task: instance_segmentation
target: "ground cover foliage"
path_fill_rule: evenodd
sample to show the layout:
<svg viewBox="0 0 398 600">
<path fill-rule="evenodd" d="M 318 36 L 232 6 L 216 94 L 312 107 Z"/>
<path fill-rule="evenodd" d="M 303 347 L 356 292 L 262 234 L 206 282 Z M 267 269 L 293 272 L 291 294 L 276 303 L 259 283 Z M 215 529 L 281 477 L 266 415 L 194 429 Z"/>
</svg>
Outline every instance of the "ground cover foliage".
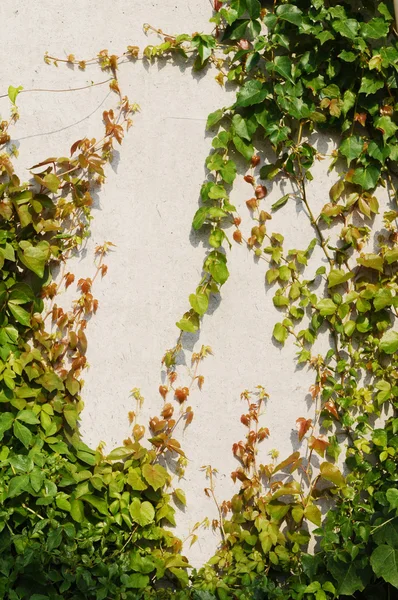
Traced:
<svg viewBox="0 0 398 600">
<path fill-rule="evenodd" d="M 214 0 L 213 34 L 170 35 L 149 25 L 162 39 L 142 52 L 130 45 L 121 57 L 102 51 L 92 60 L 45 56 L 46 63 L 66 62 L 82 69 L 94 61 L 110 75 L 109 84 L 119 100 L 116 108 L 104 112 L 104 138 L 77 140 L 68 156 L 50 157 L 32 168 L 29 184 L 14 172 L 11 128 L 18 115 L 18 88 L 10 87 L 11 118 L 0 122 L 0 271 L 0 402 L 0 596 L 12 600 L 148 599 L 153 598 L 323 600 L 348 596 L 379 600 L 396 598 L 398 585 L 397 395 L 398 387 L 397 278 L 398 244 L 395 178 L 398 156 L 396 116 L 398 49 L 391 2 L 315 0 L 267 3 L 256 0 Z M 209 175 L 201 190 L 202 205 L 193 217 L 193 228 L 207 234 L 211 249 L 205 255 L 202 278 L 189 298 L 190 309 L 178 320 L 179 340 L 163 357 L 168 383 L 158 388 L 163 407 L 146 429 L 139 423 L 140 391 L 132 390 L 138 408 L 130 413 L 131 437 L 109 454 L 89 448 L 79 439 L 78 422 L 82 408 L 80 376 L 86 364 L 86 320 L 97 310 L 94 281 L 105 274 L 109 241 L 96 249 L 95 274 L 77 282 L 78 296 L 69 312 L 56 305 L 56 292 L 75 284 L 67 262 L 88 234 L 92 189 L 104 182 L 104 169 L 137 109 L 120 91 L 117 74 L 120 61 L 186 60 L 195 70 L 217 68 L 217 82 L 236 84 L 236 102 L 209 115 L 207 127 L 215 134 L 206 164 Z M 168 456 L 174 457 L 181 472 L 187 463 L 178 439 L 178 426 L 188 426 L 194 415 L 188 403 L 191 386 L 204 383 L 197 369 L 210 350 L 206 345 L 194 356 L 190 383 L 181 386 L 176 366 L 187 333 L 197 332 L 212 295 L 217 295 L 229 277 L 229 246 L 243 243 L 257 258 L 274 293 L 273 302 L 280 314 L 273 336 L 280 345 L 292 335 L 298 348 L 297 360 L 314 372 L 312 420 L 297 415 L 297 433 L 302 449 L 281 460 L 275 452 L 267 465 L 259 449 L 270 431 L 260 423 L 268 393 L 261 387 L 241 395 L 246 408 L 240 418 L 246 435 L 232 447 L 239 465 L 232 475 L 240 487 L 231 500 L 218 504 L 220 545 L 214 557 L 199 571 L 189 571 L 182 544 L 170 530 L 177 517 L 174 503 L 185 504 L 185 497 L 166 468 Z M 320 214 L 315 214 L 306 193 L 313 165 L 321 157 L 311 141 L 312 131 L 333 133 L 341 140 L 329 159 L 337 177 Z M 294 249 L 272 227 L 272 213 L 294 209 L 298 203 L 304 208 L 314 232 L 306 248 Z M 246 161 L 249 198 L 236 207 L 229 202 L 229 190 L 237 176 L 237 154 Z M 285 181 L 290 191 L 270 206 L 267 202 L 268 181 Z M 324 256 L 315 276 L 305 276 L 317 246 Z M 324 356 L 312 350 L 319 334 L 328 335 L 330 346 Z M 249 210 L 253 220 L 251 231 L 243 232 L 239 212 Z M 207 494 L 216 498 L 213 468 L 207 467 Z M 389 205 L 380 209 L 377 194 L 381 186 L 388 190 Z M 382 212 L 383 230 L 375 235 L 373 221 Z M 323 516 L 321 509 L 324 499 L 333 507 Z M 56 265 L 63 269 L 55 282 L 51 275 Z M 318 543 L 314 551 L 309 544 L 314 537 Z M 263 159 L 272 149 L 273 161 Z"/>
</svg>

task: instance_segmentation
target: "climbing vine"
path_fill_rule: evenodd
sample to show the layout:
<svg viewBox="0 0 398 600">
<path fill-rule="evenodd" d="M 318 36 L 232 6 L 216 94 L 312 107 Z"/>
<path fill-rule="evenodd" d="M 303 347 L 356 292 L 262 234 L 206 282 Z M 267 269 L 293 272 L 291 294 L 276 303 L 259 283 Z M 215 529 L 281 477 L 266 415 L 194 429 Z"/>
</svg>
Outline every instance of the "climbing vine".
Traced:
<svg viewBox="0 0 398 600">
<path fill-rule="evenodd" d="M 131 45 L 121 57 L 104 50 L 91 60 L 45 56 L 46 63 L 72 63 L 83 69 L 91 62 L 110 74 L 109 84 L 117 99 L 114 107 L 104 112 L 104 134 L 100 140 L 83 138 L 72 145 L 69 158 L 52 157 L 32 167 L 30 183 L 22 183 L 14 171 L 11 126 L 18 119 L 17 98 L 24 90 L 10 86 L 11 118 L 0 123 L 0 194 L 1 410 L 0 417 L 0 588 L 2 597 L 18 600 L 181 598 L 199 600 L 236 598 L 325 600 L 345 596 L 392 599 L 398 587 L 397 393 L 398 389 L 397 276 L 398 252 L 396 177 L 398 150 L 396 121 L 398 49 L 392 2 L 315 0 L 260 2 L 256 0 L 215 0 L 211 34 L 173 35 L 147 24 L 145 30 L 162 38 L 142 51 Z M 129 414 L 132 432 L 122 447 L 105 456 L 102 447 L 92 450 L 79 439 L 78 420 L 82 406 L 80 377 L 85 365 L 87 319 L 98 309 L 93 286 L 99 275 L 105 276 L 109 241 L 97 248 L 94 275 L 77 281 L 78 297 L 69 311 L 56 305 L 56 292 L 75 283 L 67 262 L 88 235 L 93 189 L 104 182 L 106 167 L 138 108 L 123 95 L 117 78 L 120 60 L 184 60 L 196 70 L 217 69 L 216 83 L 236 85 L 235 103 L 211 113 L 206 125 L 214 134 L 206 165 L 209 174 L 201 189 L 201 205 L 193 217 L 193 229 L 206 235 L 209 245 L 200 282 L 189 298 L 189 310 L 177 321 L 178 341 L 163 357 L 167 380 L 158 388 L 163 409 L 149 421 L 149 440 L 138 418 L 143 399 L 138 389 L 131 392 L 138 407 Z M 212 525 L 221 532 L 219 550 L 202 569 L 190 571 L 181 543 L 167 526 L 175 524 L 175 504 L 185 504 L 185 496 L 166 469 L 169 456 L 176 457 L 180 475 L 187 463 L 178 439 L 179 426 L 188 426 L 194 416 L 188 400 L 193 385 L 203 386 L 199 365 L 212 351 L 205 345 L 194 355 L 187 384 L 176 367 L 187 334 L 196 332 L 212 298 L 226 284 L 233 265 L 228 259 L 231 244 L 245 246 L 258 260 L 258 268 L 274 291 L 273 302 L 280 315 L 272 336 L 282 346 L 290 336 L 297 346 L 297 361 L 314 372 L 312 419 L 296 414 L 299 449 L 286 458 L 273 451 L 267 462 L 260 445 L 271 434 L 263 418 L 268 396 L 263 386 L 241 393 L 245 408 L 240 420 L 247 434 L 231 448 L 239 464 L 232 475 L 240 488 L 230 501 L 218 501 L 214 465 L 206 467 L 206 493 L 216 501 L 219 516 Z M 304 249 L 289 248 L 289 240 L 272 230 L 273 213 L 299 208 L 305 212 L 314 234 Z M 318 215 L 308 192 L 314 165 L 321 159 L 329 160 L 334 182 Z M 230 203 L 230 186 L 242 175 L 250 191 L 238 207 Z M 339 141 L 323 156 L 316 144 L 315 132 L 329 132 Z M 271 205 L 266 197 L 272 180 L 288 191 Z M 389 195 L 386 207 L 377 196 L 382 186 Z M 319 340 L 328 340 L 328 351 L 320 355 Z M 252 222 L 245 232 L 243 213 L 248 211 Z M 375 231 L 375 218 L 381 213 L 382 231 Z M 61 266 L 61 275 L 53 279 L 54 266 Z M 188 537 L 194 542 L 198 523 Z M 325 499 L 330 509 L 324 516 Z"/>
</svg>

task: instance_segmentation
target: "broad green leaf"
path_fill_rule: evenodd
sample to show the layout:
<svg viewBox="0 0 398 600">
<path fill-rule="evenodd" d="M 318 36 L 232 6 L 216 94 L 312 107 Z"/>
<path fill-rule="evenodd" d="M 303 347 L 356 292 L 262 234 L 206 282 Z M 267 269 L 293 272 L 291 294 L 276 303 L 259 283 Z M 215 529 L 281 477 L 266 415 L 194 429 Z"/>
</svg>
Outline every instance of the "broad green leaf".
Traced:
<svg viewBox="0 0 398 600">
<path fill-rule="evenodd" d="M 14 417 L 13 413 L 9 412 L 4 412 L 0 413 L 0 442 L 3 438 L 5 432 L 9 430 L 12 426 L 15 417 Z"/>
<path fill-rule="evenodd" d="M 207 216 L 208 207 L 204 206 L 198 209 L 193 219 L 192 226 L 194 230 L 198 230 L 202 227 L 206 220 Z"/>
<path fill-rule="evenodd" d="M 150 580 L 148 576 L 143 574 L 138 573 L 134 573 L 128 576 L 123 574 L 123 585 L 127 588 L 140 589 L 145 589 L 148 585 Z"/>
<path fill-rule="evenodd" d="M 129 469 L 129 471 L 127 479 L 127 483 L 131 486 L 133 490 L 140 491 L 147 489 L 148 486 L 146 485 L 141 476 L 141 471 L 137 468 L 135 469 Z"/>
<path fill-rule="evenodd" d="M 374 550 L 370 558 L 370 562 L 373 570 L 377 577 L 381 577 L 385 581 L 389 583 L 396 588 L 398 588 L 398 550 L 386 545 L 381 545 Z"/>
<path fill-rule="evenodd" d="M 288 331 L 286 327 L 280 323 L 276 323 L 273 330 L 273 335 L 274 339 L 283 345 L 285 342 L 288 336 Z"/>
<path fill-rule="evenodd" d="M 320 526 L 321 522 L 321 513 L 320 508 L 312 504 L 309 504 L 304 510 L 304 517 L 313 523 L 318 526 Z"/>
<path fill-rule="evenodd" d="M 387 490 L 386 495 L 387 501 L 388 501 L 390 505 L 390 509 L 393 510 L 398 509 L 398 489 L 394 488 L 391 488 Z"/>
<path fill-rule="evenodd" d="M 202 316 L 207 312 L 209 301 L 208 296 L 204 293 L 197 293 L 189 295 L 189 301 L 193 310 L 197 313 Z"/>
<path fill-rule="evenodd" d="M 385 332 L 382 337 L 379 346 L 379 350 L 387 354 L 391 354 L 395 353 L 398 349 L 398 332 L 392 330 L 388 330 L 390 331 Z"/>
<path fill-rule="evenodd" d="M 359 22 L 354 19 L 346 19 L 344 20 L 336 20 L 332 22 L 332 26 L 335 31 L 344 37 L 354 40 L 358 34 L 359 26 Z"/>
<path fill-rule="evenodd" d="M 232 138 L 235 147 L 238 152 L 248 161 L 251 159 L 254 153 L 254 148 L 252 144 L 245 141 L 236 135 Z"/>
<path fill-rule="evenodd" d="M 48 371 L 38 378 L 37 382 L 41 384 L 44 388 L 50 392 L 57 390 L 62 391 L 64 387 L 63 383 L 59 376 L 53 371 Z"/>
<path fill-rule="evenodd" d="M 352 182 L 361 186 L 365 191 L 375 188 L 377 184 L 381 174 L 380 169 L 372 165 L 356 169 L 352 178 Z"/>
<path fill-rule="evenodd" d="M 373 301 L 376 312 L 381 310 L 386 307 L 391 305 L 393 301 L 393 297 L 391 291 L 387 288 L 380 288 L 374 297 Z"/>
<path fill-rule="evenodd" d="M 246 0 L 246 3 L 247 11 L 251 19 L 256 19 L 260 16 L 261 6 L 259 0 Z"/>
<path fill-rule="evenodd" d="M 108 508 L 106 500 L 92 494 L 89 494 L 81 496 L 80 495 L 79 499 L 88 503 L 98 510 L 98 512 L 99 512 L 104 515 L 108 515 Z"/>
<path fill-rule="evenodd" d="M 377 8 L 378 12 L 384 16 L 386 20 L 391 21 L 393 20 L 393 17 L 389 11 L 386 4 L 384 2 L 380 2 Z"/>
<path fill-rule="evenodd" d="M 30 424 L 37 424 L 40 422 L 33 410 L 27 409 L 18 412 L 17 416 L 16 414 L 16 419 L 25 423 Z"/>
<path fill-rule="evenodd" d="M 382 132 L 383 136 L 383 140 L 386 142 L 390 137 L 394 136 L 398 128 L 389 116 L 383 116 L 375 119 L 374 124 L 376 128 Z"/>
<path fill-rule="evenodd" d="M 329 274 L 328 277 L 328 287 L 330 288 L 343 283 L 349 280 L 354 276 L 353 273 L 349 272 L 348 273 L 341 269 L 332 269 Z"/>
<path fill-rule="evenodd" d="M 341 487 L 345 485 L 345 480 L 341 472 L 338 467 L 333 464 L 327 462 L 323 462 L 320 466 L 320 471 L 322 478 L 333 483 L 335 486 Z"/>
<path fill-rule="evenodd" d="M 43 179 L 43 181 L 45 185 L 51 192 L 56 193 L 58 190 L 61 183 L 60 179 L 54 174 L 50 173 L 48 173 Z"/>
<path fill-rule="evenodd" d="M 8 89 L 8 96 L 10 100 L 13 104 L 15 104 L 17 96 L 23 89 L 23 87 L 22 86 L 14 87 L 10 85 Z"/>
<path fill-rule="evenodd" d="M 167 471 L 159 464 L 153 465 L 146 463 L 142 468 L 142 473 L 144 478 L 149 485 L 155 490 L 162 488 L 166 484 L 168 477 Z"/>
<path fill-rule="evenodd" d="M 251 137 L 252 137 L 249 131 L 247 126 L 246 121 L 241 115 L 237 114 L 235 114 L 232 119 L 232 121 L 233 127 L 237 135 L 241 138 L 251 141 Z"/>
<path fill-rule="evenodd" d="M 317 310 L 319 310 L 321 316 L 329 316 L 335 314 L 337 307 L 333 301 L 332 299 L 327 298 L 319 301 L 316 306 Z"/>
<path fill-rule="evenodd" d="M 32 440 L 32 433 L 28 428 L 17 421 L 14 421 L 13 428 L 14 435 L 19 439 L 26 448 L 29 448 L 30 445 Z"/>
<path fill-rule="evenodd" d="M 79 499 L 72 499 L 70 503 L 71 505 L 70 513 L 74 521 L 81 523 L 83 522 L 85 517 L 84 512 L 84 506 L 83 502 Z"/>
<path fill-rule="evenodd" d="M 297 26 L 300 26 L 302 22 L 303 14 L 301 10 L 298 7 L 291 4 L 285 4 L 283 5 L 279 5 L 276 10 L 276 14 L 279 19 L 287 21 Z"/>
<path fill-rule="evenodd" d="M 107 459 L 110 460 L 122 460 L 131 456 L 134 452 L 135 451 L 130 448 L 124 447 L 121 447 L 114 449 L 111 453 L 107 455 Z"/>
<path fill-rule="evenodd" d="M 130 505 L 129 510 L 132 520 L 142 526 L 148 525 L 153 522 L 155 515 L 155 510 L 151 503 L 147 501 L 142 502 L 142 504 L 138 498 L 133 498 L 132 502 Z"/>
<path fill-rule="evenodd" d="M 178 501 L 179 502 L 184 506 L 186 506 L 186 499 L 185 492 L 181 489 L 178 488 L 174 490 L 173 494 Z"/>
<path fill-rule="evenodd" d="M 373 269 L 378 271 L 383 272 L 383 259 L 380 255 L 371 253 L 366 253 L 368 254 L 363 254 L 357 259 L 357 263 L 365 267 Z"/>
<path fill-rule="evenodd" d="M 49 533 L 46 540 L 47 544 L 47 548 L 49 552 L 59 547 L 62 541 L 62 527 L 57 527 L 56 529 L 52 529 Z"/>
<path fill-rule="evenodd" d="M 190 313 L 185 313 L 182 319 L 176 323 L 176 326 L 183 331 L 190 333 L 195 333 L 199 328 L 199 319 L 198 315 L 193 311 L 188 312 Z"/>
<path fill-rule="evenodd" d="M 224 112 L 225 109 L 219 109 L 214 112 L 209 114 L 208 118 L 207 119 L 206 128 L 209 129 L 213 127 L 223 118 Z"/>
<path fill-rule="evenodd" d="M 386 430 L 382 429 L 375 429 L 372 433 L 372 441 L 376 446 L 385 447 L 387 446 L 388 439 Z M 388 389 L 387 387 L 388 391 L 390 389 L 390 385 L 386 381 L 385 383 L 387 383 Z"/>
<path fill-rule="evenodd" d="M 369 22 L 365 23 L 361 23 L 361 32 L 362 36 L 366 39 L 378 39 L 387 36 L 390 26 L 391 25 L 384 20 L 386 19 L 378 18 L 372 18 Z"/>
<path fill-rule="evenodd" d="M 26 475 L 21 475 L 15 476 L 11 479 L 9 484 L 7 496 L 11 498 L 15 497 L 28 490 L 29 486 L 29 475 L 25 474 Z"/>
<path fill-rule="evenodd" d="M 132 551 L 130 559 L 130 565 L 131 569 L 142 574 L 148 574 L 152 572 L 156 567 L 155 563 L 150 556 L 141 556 L 138 551 Z"/>
<path fill-rule="evenodd" d="M 273 66 L 273 70 L 275 71 L 285 79 L 292 83 L 294 83 L 292 76 L 292 63 L 291 59 L 287 56 L 276 56 L 272 64 Z"/>
<path fill-rule="evenodd" d="M 332 559 L 329 559 L 327 566 L 330 571 L 337 582 L 337 598 L 340 595 L 352 596 L 356 591 L 363 591 L 369 578 L 366 570 L 362 569 L 360 565 L 354 561 L 348 563 Z"/>
<path fill-rule="evenodd" d="M 18 255 L 21 261 L 25 266 L 36 274 L 39 278 L 43 278 L 44 274 L 44 269 L 49 258 L 50 254 L 50 244 L 46 241 L 42 240 L 35 246 L 27 241 L 20 241 L 20 250 L 18 251 Z"/>
<path fill-rule="evenodd" d="M 220 174 L 224 181 L 228 184 L 232 184 L 234 181 L 236 177 L 236 164 L 231 160 L 227 160 L 223 166 L 219 169 Z"/>
<path fill-rule="evenodd" d="M 359 93 L 363 93 L 367 95 L 374 94 L 379 90 L 383 88 L 385 84 L 383 80 L 379 79 L 376 75 L 372 74 L 362 76 L 362 78 Z"/>
<path fill-rule="evenodd" d="M 356 135 L 352 135 L 344 140 L 339 147 L 339 151 L 342 155 L 346 157 L 347 161 L 348 167 L 353 160 L 359 157 L 363 150 L 364 146 L 364 139 Z"/>
<path fill-rule="evenodd" d="M 30 317 L 30 313 L 23 308 L 18 304 L 14 304 L 14 302 L 8 301 L 8 308 L 12 315 L 15 319 L 17 321 L 22 325 L 26 327 L 30 327 L 31 318 Z"/>
<path fill-rule="evenodd" d="M 285 205 L 289 199 L 291 194 L 289 193 L 281 197 L 278 201 L 274 203 L 271 207 L 273 211 L 276 211 Z"/>
<path fill-rule="evenodd" d="M 245 107 L 250 106 L 261 103 L 266 97 L 268 93 L 267 89 L 263 85 L 260 81 L 256 80 L 249 80 L 244 84 L 240 90 L 237 95 L 237 100 L 236 105 L 239 107 Z"/>
</svg>

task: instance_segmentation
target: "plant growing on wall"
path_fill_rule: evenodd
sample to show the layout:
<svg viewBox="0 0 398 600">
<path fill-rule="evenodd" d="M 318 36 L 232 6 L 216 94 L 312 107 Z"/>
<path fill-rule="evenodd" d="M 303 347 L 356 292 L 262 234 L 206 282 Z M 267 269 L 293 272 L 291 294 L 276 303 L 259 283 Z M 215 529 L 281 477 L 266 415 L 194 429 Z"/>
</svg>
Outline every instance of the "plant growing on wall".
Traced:
<svg viewBox="0 0 398 600">
<path fill-rule="evenodd" d="M 134 389 L 137 410 L 130 414 L 132 437 L 106 457 L 100 448 L 94 452 L 79 440 L 77 426 L 81 403 L 79 378 L 85 363 L 87 317 L 97 310 L 92 288 L 97 275 L 106 273 L 105 259 L 109 242 L 98 248 L 95 275 L 78 281 L 79 297 L 70 312 L 42 300 L 53 300 L 60 286 L 74 283 L 66 262 L 88 233 L 92 187 L 101 183 L 115 143 L 120 144 L 135 108 L 118 88 L 117 69 L 120 58 L 140 59 L 138 48 L 130 46 L 121 58 L 102 50 L 94 61 L 111 74 L 110 87 L 118 95 L 118 108 L 104 112 L 105 133 L 102 140 L 81 139 L 72 146 L 70 158 L 49 158 L 32 168 L 32 182 L 24 185 L 14 173 L 10 149 L 0 156 L 2 306 L 1 337 L 1 481 L 0 590 L 9 599 L 110 598 L 271 598 L 322 600 L 355 594 L 359 598 L 393 598 L 398 587 L 397 392 L 397 248 L 395 169 L 398 156 L 396 115 L 398 49 L 391 2 L 309 0 L 262 2 L 255 0 L 214 1 L 213 34 L 171 35 L 155 29 L 163 40 L 144 49 L 144 60 L 185 59 L 193 62 L 193 69 L 217 68 L 217 83 L 231 82 L 237 86 L 236 102 L 209 115 L 207 126 L 214 134 L 211 152 L 205 163 L 210 174 L 201 189 L 202 204 L 193 217 L 193 228 L 208 235 L 209 246 L 198 287 L 189 297 L 189 309 L 176 324 L 180 331 L 177 344 L 164 354 L 167 382 L 158 389 L 164 404 L 160 415 L 150 420 L 150 447 L 143 445 L 144 429 L 136 419 L 142 395 Z M 221 546 L 209 563 L 189 576 L 180 541 L 163 525 L 175 523 L 171 499 L 185 503 L 183 491 L 174 488 L 163 457 L 176 456 L 182 470 L 186 460 L 175 433 L 181 423 L 188 425 L 194 416 L 188 402 L 191 385 L 204 383 L 196 368 L 211 350 L 205 346 L 193 358 L 194 368 L 189 385 L 179 385 L 176 364 L 186 333 L 197 332 L 212 295 L 217 295 L 229 277 L 228 251 L 232 243 L 245 245 L 259 260 L 268 283 L 275 290 L 273 301 L 281 316 L 274 329 L 275 342 L 283 345 L 291 335 L 298 347 L 297 360 L 314 371 L 314 418 L 297 417 L 297 435 L 304 448 L 281 460 L 274 451 L 270 464 L 261 463 L 261 443 L 270 433 L 261 420 L 267 394 L 263 388 L 241 394 L 247 408 L 240 418 L 247 435 L 232 448 L 240 465 L 232 475 L 241 486 L 231 501 L 218 503 Z M 340 139 L 329 161 L 337 179 L 318 215 L 307 192 L 315 161 L 322 158 L 314 142 L 313 132 L 331 132 Z M 282 235 L 272 231 L 272 213 L 298 207 L 305 211 L 314 234 L 305 249 L 292 249 Z M 230 204 L 229 191 L 239 172 L 238 155 L 248 167 L 244 177 L 250 191 L 240 207 Z M 20 88 L 10 88 L 12 119 L 0 123 L 0 143 L 10 143 L 9 125 L 19 116 L 15 105 Z M 289 191 L 270 206 L 267 200 L 267 185 L 284 181 Z M 376 192 L 381 185 L 389 191 L 389 206 L 380 208 Z M 325 355 L 318 354 L 316 340 L 326 334 L 331 342 Z M 249 232 L 243 231 L 240 210 L 250 211 L 253 222 Z M 208 494 L 216 498 L 213 467 L 207 467 Z M 324 256 L 315 275 L 307 274 L 318 249 Z M 52 281 L 51 266 L 65 264 L 61 280 Z M 373 221 L 382 209 L 383 231 L 375 236 Z M 331 499 L 333 507 L 323 518 L 321 499 Z M 70 55 L 65 61 L 84 68 L 87 62 Z M 314 536 L 319 546 L 313 552 L 308 546 Z M 383 417 L 383 426 L 375 426 L 375 417 Z M 46 62 L 61 62 L 46 54 Z"/>
</svg>

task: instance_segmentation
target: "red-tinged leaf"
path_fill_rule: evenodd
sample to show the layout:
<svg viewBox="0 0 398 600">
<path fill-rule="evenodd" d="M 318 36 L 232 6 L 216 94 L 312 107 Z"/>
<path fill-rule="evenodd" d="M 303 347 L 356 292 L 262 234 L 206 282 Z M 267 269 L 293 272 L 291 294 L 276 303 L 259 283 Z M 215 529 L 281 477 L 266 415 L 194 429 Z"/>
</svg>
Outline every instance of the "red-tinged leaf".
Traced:
<svg viewBox="0 0 398 600">
<path fill-rule="evenodd" d="M 313 436 L 310 437 L 308 442 L 309 448 L 313 450 L 322 457 L 323 457 L 326 449 L 329 445 L 329 443 L 326 437 L 326 436 L 321 435 L 316 438 Z"/>
<path fill-rule="evenodd" d="M 336 406 L 332 400 L 330 400 L 325 404 L 324 409 L 326 410 L 331 414 L 338 420 L 339 420 L 339 414 L 338 414 Z"/>
<path fill-rule="evenodd" d="M 283 461 L 281 463 L 277 464 L 273 470 L 273 474 L 284 469 L 288 466 L 289 466 L 297 462 L 300 458 L 300 452 L 297 451 L 293 453 Z"/>
<path fill-rule="evenodd" d="M 305 435 L 312 426 L 312 419 L 306 419 L 303 417 L 296 419 L 296 426 L 298 430 L 299 440 L 301 441 Z"/>
</svg>

